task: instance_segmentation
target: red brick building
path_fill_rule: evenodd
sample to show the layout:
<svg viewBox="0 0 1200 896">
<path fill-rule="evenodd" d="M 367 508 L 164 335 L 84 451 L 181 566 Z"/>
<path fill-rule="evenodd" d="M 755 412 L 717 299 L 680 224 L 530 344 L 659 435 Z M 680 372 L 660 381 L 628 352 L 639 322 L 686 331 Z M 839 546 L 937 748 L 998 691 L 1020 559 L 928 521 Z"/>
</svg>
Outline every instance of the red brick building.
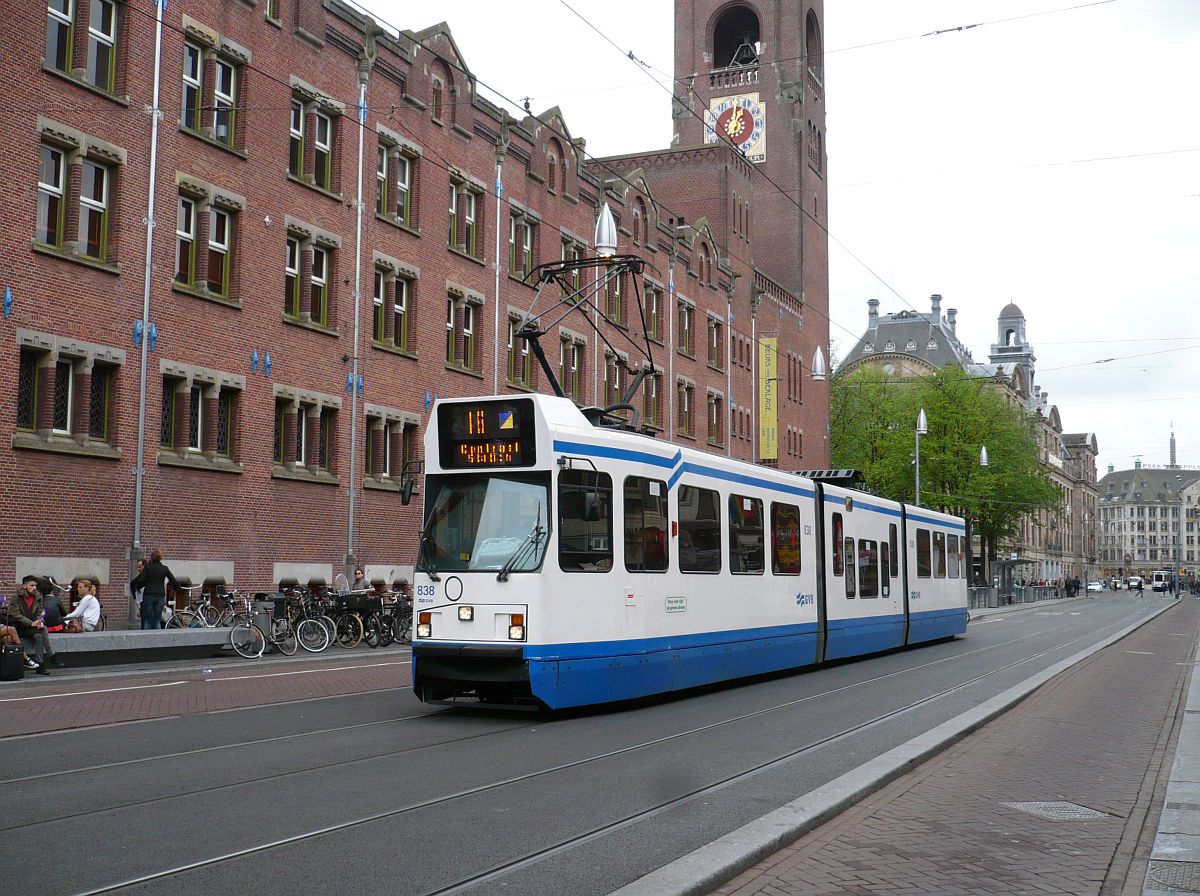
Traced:
<svg viewBox="0 0 1200 896">
<path fill-rule="evenodd" d="M 155 138 L 156 7 L 152 0 L 52 0 L 46 9 L 11 10 L 0 55 L 5 65 L 3 158 L 12 188 L 2 208 L 0 288 L 5 289 L 0 387 L 11 399 L 0 419 L 0 468 L 6 512 L 0 578 L 13 582 L 26 572 L 125 581 L 132 555 L 159 545 L 178 576 L 260 587 L 286 580 L 329 580 L 349 562 L 366 562 L 369 577 L 396 581 L 415 557 L 420 501 L 401 505 L 402 480 L 419 472 L 425 418 L 434 397 L 548 388 L 512 330 L 536 294 L 522 276 L 541 261 L 590 255 L 597 210 L 608 201 L 619 222 L 619 251 L 647 259 L 644 289 L 654 368 L 641 397 L 644 423 L 663 438 L 688 440 L 732 456 L 799 469 L 827 464 L 827 393 L 805 371 L 828 336 L 822 100 L 819 77 L 821 4 L 758 3 L 677 2 L 677 66 L 695 88 L 676 97 L 678 144 L 668 150 L 610 159 L 587 158 L 557 109 L 517 120 L 483 99 L 446 26 L 396 34 L 333 0 L 173 0 L 163 16 Z M 582 405 L 611 403 L 632 374 L 646 359 L 638 348 L 608 350 L 583 319 L 568 318 L 542 341 L 570 396 Z M 640 332 L 632 282 L 598 296 L 593 315 L 603 328 Z M 763 390 L 778 408 L 778 457 L 755 442 Z M 777 340 L 773 376 L 761 375 L 756 347 L 765 337 Z M 360 162 L 359 91 L 364 83 L 366 108 Z M 138 476 L 139 421 L 144 421 L 142 476 Z M 739 147 L 712 141 L 717 126 Z M 758 105 L 720 104 L 736 94 Z"/>
</svg>

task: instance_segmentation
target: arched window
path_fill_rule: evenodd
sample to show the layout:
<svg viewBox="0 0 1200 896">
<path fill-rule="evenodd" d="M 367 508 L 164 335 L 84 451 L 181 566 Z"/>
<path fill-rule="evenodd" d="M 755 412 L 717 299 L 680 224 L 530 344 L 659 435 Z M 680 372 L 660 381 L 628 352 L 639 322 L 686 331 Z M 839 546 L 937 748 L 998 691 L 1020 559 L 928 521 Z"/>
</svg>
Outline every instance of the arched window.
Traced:
<svg viewBox="0 0 1200 896">
<path fill-rule="evenodd" d="M 811 9 L 806 16 L 805 52 L 806 56 L 806 65 L 809 71 L 819 83 L 823 81 L 823 52 L 819 24 L 815 13 Z"/>
<path fill-rule="evenodd" d="M 757 65 L 761 49 L 759 20 L 756 14 L 749 8 L 742 6 L 733 6 L 722 13 L 715 25 L 713 33 L 713 68 L 728 68 Z"/>
<path fill-rule="evenodd" d="M 647 208 L 643 199 L 639 196 L 635 198 L 633 206 L 633 219 L 632 223 L 633 241 L 636 244 L 640 244 L 644 236 L 647 243 L 649 243 L 649 231 L 647 215 Z"/>
<path fill-rule="evenodd" d="M 712 267 L 712 258 L 707 244 L 702 243 L 700 248 L 699 273 L 700 282 L 705 285 L 712 285 L 713 280 Z"/>
<path fill-rule="evenodd" d="M 565 170 L 560 168 L 560 162 L 564 157 L 561 143 L 555 138 L 551 138 L 548 142 L 547 177 L 547 186 L 552 191 L 560 189 L 565 190 Z M 560 181 L 560 171 L 563 173 Z"/>
</svg>

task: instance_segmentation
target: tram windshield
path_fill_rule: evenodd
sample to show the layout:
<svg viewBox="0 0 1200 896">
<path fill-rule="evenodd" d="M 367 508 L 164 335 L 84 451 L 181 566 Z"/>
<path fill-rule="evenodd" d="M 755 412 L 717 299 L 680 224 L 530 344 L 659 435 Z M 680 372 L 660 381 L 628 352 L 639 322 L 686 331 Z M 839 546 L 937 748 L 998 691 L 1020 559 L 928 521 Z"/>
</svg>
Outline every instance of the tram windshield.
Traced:
<svg viewBox="0 0 1200 896">
<path fill-rule="evenodd" d="M 548 538 L 549 505 L 548 500 L 549 475 L 511 477 L 470 475 L 464 476 L 428 477 L 429 507 L 419 567 L 430 574 L 463 571 L 493 571 L 516 572 L 536 570 L 541 567 Z"/>
</svg>

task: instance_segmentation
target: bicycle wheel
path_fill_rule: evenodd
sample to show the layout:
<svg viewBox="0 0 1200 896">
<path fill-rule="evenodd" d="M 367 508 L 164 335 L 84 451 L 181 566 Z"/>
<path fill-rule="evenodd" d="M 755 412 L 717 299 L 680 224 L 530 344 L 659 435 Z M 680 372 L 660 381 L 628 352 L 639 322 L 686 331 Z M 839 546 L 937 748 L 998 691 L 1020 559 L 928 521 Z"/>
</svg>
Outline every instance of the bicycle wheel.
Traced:
<svg viewBox="0 0 1200 896">
<path fill-rule="evenodd" d="M 323 614 L 317 618 L 317 620 L 328 632 L 330 644 L 337 640 L 337 630 L 336 621 L 330 616 L 326 614 Z"/>
<path fill-rule="evenodd" d="M 381 645 L 381 630 L 382 624 L 378 614 L 372 612 L 363 621 L 363 641 L 371 648 L 375 648 Z"/>
<path fill-rule="evenodd" d="M 271 643 L 279 649 L 284 655 L 291 656 L 295 654 L 298 649 L 296 632 L 286 618 L 273 620 L 272 627 Z"/>
<path fill-rule="evenodd" d="M 328 631 L 318 619 L 301 619 L 296 629 L 296 638 L 299 646 L 310 652 L 321 652 L 329 646 L 330 640 Z"/>
<path fill-rule="evenodd" d="M 220 612 L 214 607 L 208 604 L 202 604 L 197 609 L 197 615 L 202 623 L 208 627 L 216 627 L 220 622 Z"/>
<path fill-rule="evenodd" d="M 166 627 L 183 629 L 202 626 L 203 624 L 195 612 L 188 610 L 180 610 L 175 612 L 167 622 Z"/>
<path fill-rule="evenodd" d="M 354 613 L 342 613 L 336 621 L 337 641 L 341 647 L 349 649 L 355 647 L 363 640 L 363 628 L 361 619 Z"/>
<path fill-rule="evenodd" d="M 411 643 L 412 615 L 411 609 L 404 608 L 393 616 L 394 638 L 396 642 L 402 644 Z"/>
<path fill-rule="evenodd" d="M 262 656 L 267 641 L 259 628 L 251 622 L 243 621 L 235 622 L 230 632 L 230 644 L 239 655 L 246 658 L 257 658 Z"/>
<path fill-rule="evenodd" d="M 101 613 L 99 620 L 95 629 L 97 631 L 102 631 L 106 630 L 107 626 L 107 616 L 103 613 Z"/>
<path fill-rule="evenodd" d="M 379 624 L 380 647 L 385 647 L 391 644 L 394 640 L 394 631 L 393 618 L 390 612 L 376 614 Z"/>
</svg>

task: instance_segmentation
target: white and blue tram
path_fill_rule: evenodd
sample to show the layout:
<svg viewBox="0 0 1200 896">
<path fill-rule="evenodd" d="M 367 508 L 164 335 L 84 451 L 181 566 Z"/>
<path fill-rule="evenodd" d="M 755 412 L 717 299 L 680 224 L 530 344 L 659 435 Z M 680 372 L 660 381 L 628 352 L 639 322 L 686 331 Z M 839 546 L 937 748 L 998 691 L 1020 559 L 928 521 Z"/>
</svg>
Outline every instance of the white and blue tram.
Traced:
<svg viewBox="0 0 1200 896">
<path fill-rule="evenodd" d="M 569 399 L 540 395 L 438 401 L 425 437 L 424 521 L 415 584 L 412 674 L 415 692 L 423 701 L 562 708 L 618 701 L 884 651 L 960 635 L 967 628 L 965 539 L 962 519 L 800 476 L 670 444 L 633 432 L 593 424 Z"/>
</svg>

